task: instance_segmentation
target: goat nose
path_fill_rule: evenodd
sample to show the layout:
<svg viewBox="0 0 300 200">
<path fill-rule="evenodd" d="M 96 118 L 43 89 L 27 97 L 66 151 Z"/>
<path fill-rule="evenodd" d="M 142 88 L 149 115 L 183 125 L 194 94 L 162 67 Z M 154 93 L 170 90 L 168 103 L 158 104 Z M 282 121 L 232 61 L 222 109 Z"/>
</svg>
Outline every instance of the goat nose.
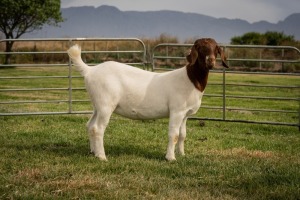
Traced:
<svg viewBox="0 0 300 200">
<path fill-rule="evenodd" d="M 215 61 L 215 57 L 211 56 L 206 56 L 206 63 L 209 64 L 216 62 Z"/>
</svg>

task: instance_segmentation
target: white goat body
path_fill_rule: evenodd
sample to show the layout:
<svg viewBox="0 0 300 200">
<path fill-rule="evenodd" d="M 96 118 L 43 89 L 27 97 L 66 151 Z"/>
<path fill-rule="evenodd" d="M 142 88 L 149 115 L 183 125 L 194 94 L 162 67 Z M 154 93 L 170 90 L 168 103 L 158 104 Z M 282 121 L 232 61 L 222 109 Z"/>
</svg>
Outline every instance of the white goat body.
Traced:
<svg viewBox="0 0 300 200">
<path fill-rule="evenodd" d="M 166 157 L 167 160 L 175 160 L 175 146 L 178 142 L 179 153 L 184 155 L 184 141 L 186 137 L 186 121 L 188 116 L 196 113 L 201 104 L 201 100 L 206 83 L 209 69 L 204 71 L 201 76 L 206 77 L 202 92 L 196 86 L 200 83 L 193 82 L 186 71 L 193 68 L 184 67 L 173 71 L 162 73 L 156 73 L 143 70 L 127 65 L 120 63 L 111 61 L 103 63 L 93 67 L 90 67 L 83 62 L 81 58 L 81 50 L 78 45 L 74 45 L 67 51 L 77 69 L 84 77 L 86 88 L 90 96 L 94 108 L 94 112 L 87 125 L 89 135 L 91 151 L 102 160 L 106 160 L 106 157 L 103 144 L 103 138 L 105 129 L 113 112 L 128 118 L 135 119 L 153 119 L 169 117 L 169 140 Z M 192 55 L 187 59 L 193 59 Z"/>
<path fill-rule="evenodd" d="M 179 112 L 183 115 L 191 114 L 197 111 L 200 105 L 200 93 L 193 86 L 187 76 L 185 68 L 171 72 L 159 74 L 142 70 L 123 64 L 115 62 L 107 62 L 92 68 L 91 68 L 85 77 L 86 85 L 96 110 L 102 109 L 99 107 L 108 106 L 111 111 L 131 119 L 152 119 L 168 117 L 170 113 L 174 112 L 178 113 Z"/>
<path fill-rule="evenodd" d="M 196 89 L 187 76 L 186 68 L 181 68 L 170 72 L 162 73 L 156 73 L 143 70 L 127 65 L 120 63 L 111 61 L 103 63 L 93 67 L 90 67 L 83 62 L 80 55 L 81 50 L 76 44 L 67 51 L 77 69 L 84 77 L 86 88 L 90 96 L 94 109 L 94 113 L 87 125 L 90 136 L 90 141 L 91 151 L 99 158 L 105 160 L 106 158 L 103 145 L 103 136 L 110 117 L 113 112 L 128 118 L 135 119 L 153 119 L 170 117 L 169 128 L 169 136 L 170 140 L 166 157 L 169 160 L 175 160 L 174 146 L 179 138 L 179 152 L 184 155 L 183 143 L 185 138 L 185 125 L 187 116 L 196 113 L 200 106 L 201 102 L 202 92 Z"/>
<path fill-rule="evenodd" d="M 156 73 L 143 70 L 127 65 L 112 61 L 106 62 L 93 67 L 90 67 L 83 62 L 80 56 L 80 48 L 75 44 L 68 52 L 74 64 L 84 77 L 86 88 L 89 94 L 95 110 L 100 110 L 104 107 L 122 116 L 133 119 L 155 119 L 168 117 L 173 112 L 180 113 L 185 116 L 195 113 L 200 106 L 202 93 L 197 90 L 189 79 L 185 68 L 181 68 L 170 72 L 162 73 Z"/>
</svg>

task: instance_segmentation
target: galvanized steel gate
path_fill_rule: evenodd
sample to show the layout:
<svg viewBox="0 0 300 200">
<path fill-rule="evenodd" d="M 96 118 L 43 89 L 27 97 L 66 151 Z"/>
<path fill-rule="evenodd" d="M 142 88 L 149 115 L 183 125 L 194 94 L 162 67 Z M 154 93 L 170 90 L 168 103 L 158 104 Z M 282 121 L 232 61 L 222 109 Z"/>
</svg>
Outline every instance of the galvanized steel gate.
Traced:
<svg viewBox="0 0 300 200">
<path fill-rule="evenodd" d="M 74 44 L 79 42 L 82 49 L 82 59 L 85 60 L 86 55 L 92 55 L 95 62 L 89 63 L 89 65 L 96 65 L 99 61 L 98 55 L 107 55 L 103 57 L 111 57 L 110 60 L 120 60 L 124 54 L 129 55 L 136 54 L 135 62 L 129 62 L 122 60 L 123 63 L 141 67 L 145 70 L 146 48 L 144 44 L 141 40 L 134 38 L 54 38 L 52 39 L 27 39 L 1 40 L 0 45 L 4 45 L 5 42 L 10 41 L 16 42 L 14 46 L 20 45 L 22 48 L 14 50 L 13 52 L 7 53 L 1 50 L 0 55 L 3 61 L 6 55 L 16 56 L 14 63 L 7 64 L 1 63 L 0 68 L 1 75 L 0 76 L 0 94 L 18 93 L 20 94 L 28 92 L 39 92 L 41 93 L 46 91 L 55 93 L 66 92 L 65 98 L 61 99 L 53 98 L 54 99 L 33 98 L 33 100 L 15 100 L 12 98 L 8 102 L 5 98 L 5 95 L 0 99 L 0 116 L 32 115 L 79 114 L 92 113 L 91 109 L 87 110 L 82 110 L 74 108 L 74 104 L 79 103 L 90 102 L 87 98 L 75 99 L 73 94 L 77 91 L 85 91 L 85 87 L 82 83 L 79 87 L 74 87 L 73 82 L 83 78 L 78 74 L 74 74 L 74 70 L 72 70 L 72 64 L 65 51 Z M 38 80 L 47 80 L 53 82 L 63 79 L 68 81 L 63 86 L 53 87 L 47 87 L 43 86 L 37 87 L 22 85 L 22 82 Z M 31 109 L 23 110 L 19 107 L 14 110 L 14 105 L 29 105 L 31 104 L 51 104 L 58 108 L 60 107 L 64 110 L 59 110 L 49 111 L 49 108 L 45 111 L 31 111 Z M 59 75 L 53 74 L 38 75 L 24 74 L 19 75 L 18 70 L 29 68 L 33 70 L 47 68 L 47 69 L 56 68 L 53 70 L 61 71 L 61 69 L 65 69 L 63 74 Z M 3 82 L 13 80 L 20 81 L 20 83 L 14 83 L 15 86 L 4 85 Z M 14 70 L 15 76 L 3 76 L 4 72 L 8 70 Z M 39 51 L 37 48 L 38 45 L 42 46 L 47 46 L 46 50 Z M 37 63 L 38 56 L 46 62 Z M 129 47 L 125 44 L 129 42 L 134 44 Z M 58 57 L 56 62 L 52 61 L 54 56 Z M 91 46 L 90 50 L 86 50 L 87 46 Z M 6 109 L 10 105 L 12 109 Z M 61 104 L 68 105 L 62 107 Z M 28 56 L 31 59 L 28 62 Z M 126 47 L 120 48 L 121 45 Z M 47 86 L 48 83 L 43 84 Z M 49 45 L 51 50 L 49 50 Z M 99 50 L 102 46 L 103 48 Z"/>
<path fill-rule="evenodd" d="M 106 55 L 110 54 L 114 60 L 120 60 L 123 54 L 127 55 L 132 55 L 130 61 L 134 60 L 134 62 L 129 62 L 125 59 L 120 61 L 125 63 L 141 67 L 145 69 L 147 63 L 146 58 L 146 49 L 145 45 L 141 40 L 132 38 L 56 38 L 54 39 L 45 39 L 9 40 L 18 43 L 34 43 L 45 42 L 49 45 L 53 44 L 53 50 L 37 51 L 35 45 L 27 49 L 20 51 L 16 50 L 8 54 L 21 56 L 21 60 L 11 64 L 0 63 L 0 69 L 5 68 L 2 72 L 11 67 L 16 70 L 13 76 L 6 76 L 0 73 L 0 116 L 25 115 L 72 114 L 78 114 L 91 113 L 91 109 L 85 110 L 76 109 L 72 106 L 77 103 L 89 103 L 88 98 L 76 100 L 76 92 L 85 90 L 83 85 L 74 87 L 72 82 L 82 79 L 78 74 L 76 75 L 72 70 L 71 63 L 66 54 L 66 49 L 75 43 L 82 43 L 83 49 L 83 54 L 92 54 L 94 59 L 94 63 L 88 63 L 91 65 L 99 63 L 98 54 Z M 300 82 L 297 82 L 293 85 L 282 85 L 270 84 L 264 85 L 252 83 L 250 84 L 228 83 L 227 76 L 231 74 L 269 75 L 299 77 L 300 73 L 280 73 L 227 71 L 223 70 L 214 70 L 213 73 L 221 74 L 221 82 L 214 83 L 209 82 L 209 86 L 221 86 L 221 92 L 217 93 L 204 93 L 207 98 L 221 98 L 221 105 L 202 105 L 200 110 L 204 109 L 221 112 L 221 116 L 217 117 L 195 116 L 190 119 L 201 119 L 225 121 L 254 123 L 296 126 L 300 126 Z M 160 44 L 152 49 L 151 62 L 153 71 L 168 70 L 175 69 L 168 67 L 161 68 L 157 64 L 167 66 L 175 60 L 185 63 L 185 51 L 190 48 L 193 44 Z M 233 107 L 227 106 L 227 99 L 252 99 L 265 100 L 288 101 L 298 105 L 296 109 L 292 110 L 278 110 L 270 109 Z M 234 118 L 227 117 L 228 111 L 247 112 L 260 112 L 297 115 L 297 119 L 293 122 L 265 121 Z M 287 97 L 236 95 L 227 94 L 227 87 L 266 88 L 275 89 L 284 89 L 295 92 Z M 12 99 L 7 101 L 4 94 L 1 98 L 1 94 L 14 93 L 18 95 L 23 92 L 46 92 L 49 91 L 54 91 L 58 92 L 62 91 L 67 92 L 67 98 L 62 100 L 60 99 L 42 100 L 38 99 L 30 100 L 17 100 Z M 68 105 L 65 110 L 53 111 L 34 111 L 26 112 L 19 108 L 13 112 L 5 108 L 6 106 L 23 105 L 29 105 L 31 104 L 55 104 L 59 110 L 60 104 L 64 104 Z M 33 75 L 18 73 L 17 69 L 22 69 L 22 67 L 40 68 L 47 67 L 59 67 L 55 69 L 67 68 L 67 74 L 59 75 Z M 263 46 L 241 45 L 221 45 L 226 51 L 232 49 L 257 49 L 261 52 L 265 49 L 272 49 L 279 50 L 283 56 L 287 50 L 292 50 L 297 52 L 300 58 L 300 52 L 296 47 L 282 46 Z M 64 87 L 33 87 L 27 88 L 22 87 L 22 81 L 33 81 L 38 79 L 50 80 L 49 82 L 59 79 L 66 79 L 69 83 Z M 228 62 L 242 61 L 255 62 L 259 62 L 259 66 L 263 63 L 279 63 L 283 66 L 286 64 L 300 64 L 300 59 L 283 59 L 249 58 L 231 58 L 229 55 Z M 34 58 L 43 55 L 60 55 L 62 60 L 55 63 L 50 61 L 45 63 L 36 63 Z M 136 44 L 121 48 L 117 45 L 111 49 L 108 44 L 110 42 L 120 43 L 125 42 L 136 43 Z M 12 81 L 21 81 L 14 86 L 2 85 L 1 82 Z M 97 42 L 104 42 L 105 49 L 100 50 L 98 49 Z M 92 50 L 85 51 L 83 46 L 87 44 L 92 45 Z M 7 53 L 0 51 L 0 58 L 6 56 Z M 31 55 L 33 61 L 28 61 L 27 55 Z M 3 45 L 7 40 L 1 40 L 0 45 Z M 60 48 L 57 48 L 57 42 L 62 43 Z M 22 55 L 27 62 L 22 63 Z M 179 47 L 180 51 L 172 50 Z M 52 58 L 45 58 L 50 60 Z"/>
<path fill-rule="evenodd" d="M 217 110 L 221 111 L 221 117 L 194 116 L 189 119 L 200 119 L 220 121 L 239 122 L 280 125 L 298 126 L 300 130 L 300 76 L 299 69 L 297 73 L 274 72 L 251 72 L 243 71 L 225 70 L 224 68 L 217 70 L 210 70 L 214 73 L 221 74 L 222 79 L 219 83 L 208 81 L 209 86 L 222 86 L 222 92 L 218 94 L 204 92 L 204 99 L 208 97 L 215 98 L 222 98 L 222 103 L 218 106 L 209 106 L 202 103 L 200 110 L 205 109 L 212 110 L 212 112 Z M 300 66 L 300 52 L 297 48 L 289 46 L 275 46 L 253 45 L 229 45 L 221 44 L 220 46 L 228 53 L 228 50 L 233 49 L 251 49 L 259 52 L 258 58 L 231 58 L 227 53 L 227 60 L 230 67 L 230 62 L 238 62 L 236 61 L 245 62 L 245 61 L 252 62 L 257 62 L 261 69 L 262 63 L 279 63 L 283 69 L 286 63 Z M 173 70 L 169 67 L 173 60 L 178 61 L 182 65 L 181 61 L 187 62 L 185 56 L 188 52 L 192 45 L 193 44 L 170 44 L 166 43 L 155 46 L 152 52 L 152 70 L 156 71 Z M 236 83 L 228 83 L 227 78 L 229 74 L 240 75 L 250 75 L 252 76 L 263 75 L 271 77 L 283 76 L 296 77 L 296 82 L 292 85 L 261 84 L 253 83 L 244 84 Z M 254 108 L 233 107 L 227 106 L 227 99 L 263 100 L 278 101 L 287 101 L 296 105 L 294 110 L 286 109 L 276 109 Z M 264 121 L 249 119 L 242 119 L 237 116 L 235 117 L 227 117 L 228 111 L 236 111 L 242 113 L 257 113 L 261 112 L 266 113 L 275 113 L 279 115 L 291 114 L 295 116 L 293 122 L 285 122 L 273 120 Z M 231 94 L 227 92 L 228 87 L 264 88 L 272 90 L 285 90 L 293 94 L 287 97 L 283 96 L 268 96 L 267 92 L 264 96 L 253 96 L 245 94 L 241 95 Z M 282 58 L 278 59 L 270 58 L 263 58 L 262 53 L 267 50 L 273 50 L 278 51 Z M 295 59 L 286 59 L 284 53 L 288 51 L 292 51 L 299 56 Z"/>
</svg>

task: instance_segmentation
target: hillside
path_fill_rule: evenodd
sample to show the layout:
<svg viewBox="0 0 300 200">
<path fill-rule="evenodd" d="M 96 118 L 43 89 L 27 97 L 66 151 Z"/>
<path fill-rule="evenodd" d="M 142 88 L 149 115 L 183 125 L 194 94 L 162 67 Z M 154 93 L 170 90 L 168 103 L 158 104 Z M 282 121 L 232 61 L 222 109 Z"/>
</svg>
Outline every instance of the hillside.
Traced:
<svg viewBox="0 0 300 200">
<path fill-rule="evenodd" d="M 171 11 L 164 10 L 162 11 L 136 12 L 138 11 L 120 11 L 118 8 L 110 6 L 101 6 L 97 8 L 91 7 L 75 7 L 62 9 L 62 14 L 65 21 L 58 27 L 51 27 L 47 26 L 40 30 L 25 37 L 156 37 L 163 33 L 178 37 L 181 40 L 196 37 L 213 37 L 219 42 L 228 43 L 233 36 L 237 36 L 252 31 L 260 32 L 271 31 L 278 31 L 290 35 L 294 35 L 296 40 L 300 40 L 300 13 L 296 13 L 289 16 L 285 19 L 275 24 L 264 21 L 254 23 L 250 23 L 244 20 L 236 19 L 216 18 L 200 14 Z"/>
</svg>

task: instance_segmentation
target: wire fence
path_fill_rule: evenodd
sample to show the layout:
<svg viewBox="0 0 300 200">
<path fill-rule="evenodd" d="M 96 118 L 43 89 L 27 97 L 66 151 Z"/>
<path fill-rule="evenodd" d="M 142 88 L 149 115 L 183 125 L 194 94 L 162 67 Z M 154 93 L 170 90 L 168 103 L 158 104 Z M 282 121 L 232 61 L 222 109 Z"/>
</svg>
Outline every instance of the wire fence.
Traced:
<svg viewBox="0 0 300 200">
<path fill-rule="evenodd" d="M 173 70 L 186 64 L 185 56 L 193 44 L 160 44 L 154 47 L 151 52 L 147 51 L 145 45 L 141 40 L 134 38 L 55 38 L 51 39 L 41 39 L 9 40 L 15 43 L 13 51 L 8 53 L 3 50 L 0 51 L 0 116 L 28 115 L 85 114 L 93 112 L 88 97 L 85 91 L 82 78 L 78 73 L 73 71 L 71 63 L 66 53 L 67 48 L 78 42 L 82 47 L 83 59 L 91 65 L 95 65 L 108 60 L 114 60 L 146 69 L 148 63 L 146 55 L 150 55 L 150 62 L 153 71 Z M 229 70 L 219 68 L 211 72 L 208 87 L 205 92 L 200 112 L 190 119 L 198 119 L 239 122 L 296 126 L 300 125 L 300 84 L 299 80 L 300 52 L 298 48 L 287 46 L 221 45 L 228 57 Z M 0 48 L 4 49 L 5 44 L 8 40 L 0 40 Z M 276 119 L 278 115 L 287 115 L 284 121 Z M 292 84 L 284 79 L 293 79 Z M 9 63 L 5 62 L 9 54 Z"/>
<path fill-rule="evenodd" d="M 209 92 L 205 92 L 204 96 L 213 102 L 220 98 L 217 106 L 213 103 L 202 104 L 201 109 L 206 109 L 211 111 L 206 112 L 201 116 L 194 116 L 190 119 L 199 119 L 223 121 L 241 122 L 280 125 L 299 126 L 300 122 L 300 72 L 300 53 L 299 49 L 289 46 L 274 46 L 252 45 L 229 45 L 219 44 L 227 54 L 227 59 L 230 69 L 222 69 L 212 70 L 212 74 L 218 74 L 213 82 L 209 81 Z M 152 70 L 157 71 L 172 70 L 186 62 L 186 55 L 193 44 L 166 44 L 160 44 L 154 47 L 152 53 Z M 282 114 L 286 115 L 285 121 L 278 121 L 275 117 Z M 271 81 L 265 82 L 260 80 L 256 80 L 258 76 L 262 76 Z M 286 78 L 295 80 L 292 85 L 283 81 Z M 243 102 L 247 102 L 247 106 L 252 103 L 253 107 L 244 107 Z M 243 75 L 249 75 L 245 81 L 241 80 Z M 220 111 L 218 116 L 215 115 L 215 111 Z M 258 94 L 256 90 L 262 90 Z M 274 84 L 277 82 L 281 84 Z M 233 106 L 238 105 L 239 107 Z"/>
<path fill-rule="evenodd" d="M 7 40 L 0 40 L 0 46 L 4 46 L 7 41 L 14 42 L 15 49 L 8 53 L 1 50 L 0 55 L 1 62 L 0 67 L 2 72 L 0 78 L 1 84 L 0 91 L 1 97 L 0 106 L 0 116 L 32 115 L 81 114 L 92 113 L 90 106 L 75 106 L 81 103 L 89 104 L 89 100 L 86 94 L 84 84 L 80 75 L 72 70 L 72 64 L 66 52 L 66 50 L 74 44 L 79 43 L 82 49 L 82 58 L 89 61 L 89 65 L 95 65 L 100 62 L 114 60 L 145 69 L 146 65 L 146 48 L 144 44 L 141 40 L 134 38 L 53 38 L 51 39 L 29 39 Z M 4 63 L 8 54 L 10 57 L 10 63 Z"/>
</svg>

